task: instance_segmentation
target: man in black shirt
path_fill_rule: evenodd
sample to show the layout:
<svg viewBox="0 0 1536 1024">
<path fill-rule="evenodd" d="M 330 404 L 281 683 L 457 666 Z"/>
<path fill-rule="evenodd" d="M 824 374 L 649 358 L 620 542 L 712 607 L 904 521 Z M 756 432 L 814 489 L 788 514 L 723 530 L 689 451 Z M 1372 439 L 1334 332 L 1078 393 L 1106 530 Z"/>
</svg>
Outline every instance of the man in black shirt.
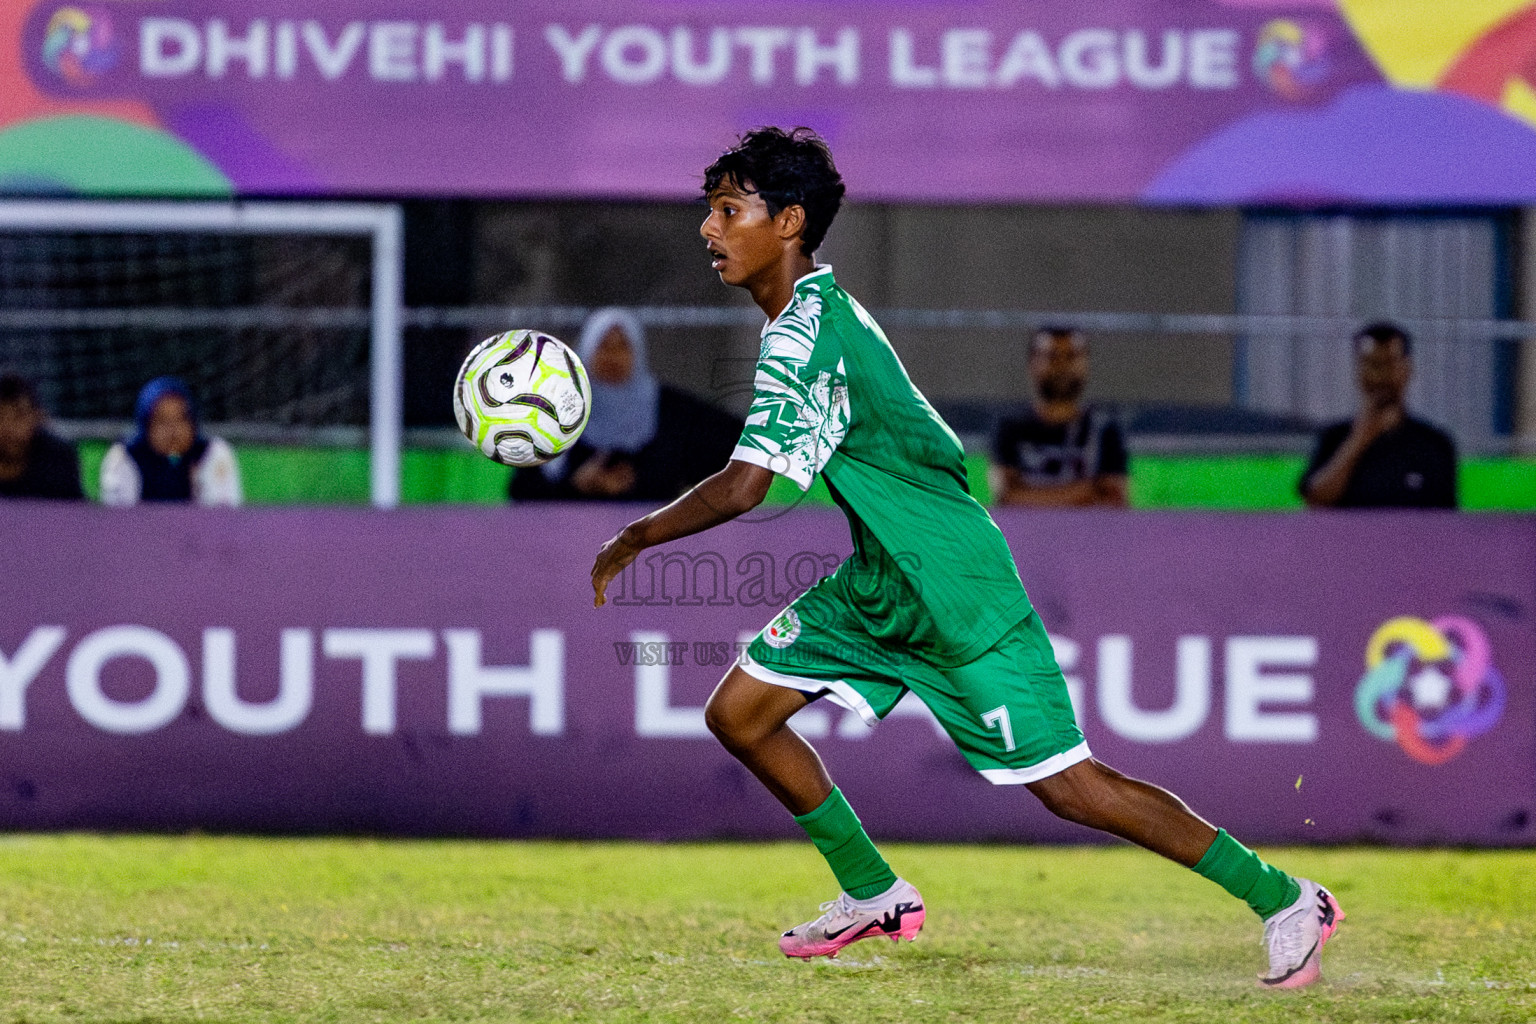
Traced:
<svg viewBox="0 0 1536 1024">
<path fill-rule="evenodd" d="M 1037 332 L 1031 341 L 1030 370 L 1036 396 L 1028 415 L 1002 420 L 994 437 L 994 493 L 997 503 L 1045 507 L 1092 506 L 1126 506 L 1128 460 L 1121 427 L 1109 416 L 1082 403 L 1088 372 L 1088 344 L 1082 332 L 1066 327 L 1046 327 Z"/>
<path fill-rule="evenodd" d="M 1354 338 L 1358 387 L 1362 406 L 1353 420 L 1334 423 L 1323 430 L 1298 488 L 1309 506 L 1351 508 L 1456 508 L 1456 448 L 1448 434 L 1406 412 L 1404 400 L 1412 369 L 1410 336 L 1399 326 L 1386 322 L 1367 325 Z"/>
<path fill-rule="evenodd" d="M 43 412 L 35 391 L 29 381 L 15 373 L 2 373 L 0 377 L 0 497 L 45 498 L 82 500 L 84 496 L 81 488 L 78 455 L 73 445 L 49 433 L 43 426 Z"/>
</svg>

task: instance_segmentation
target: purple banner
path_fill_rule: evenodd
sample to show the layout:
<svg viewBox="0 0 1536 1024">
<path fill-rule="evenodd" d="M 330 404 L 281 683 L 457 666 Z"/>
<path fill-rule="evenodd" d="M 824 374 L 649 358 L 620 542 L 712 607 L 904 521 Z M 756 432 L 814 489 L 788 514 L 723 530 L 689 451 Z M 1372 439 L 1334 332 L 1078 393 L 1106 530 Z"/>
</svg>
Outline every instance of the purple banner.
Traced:
<svg viewBox="0 0 1536 1024">
<path fill-rule="evenodd" d="M 1023 201 L 1518 203 L 1536 199 L 1536 104 L 1526 56 L 1536 44 L 1536 17 L 1522 0 L 1466 5 L 1375 5 L 1354 0 L 1124 0 L 1099 3 L 935 0 L 925 3 L 685 0 L 537 0 L 512 6 L 453 0 L 426 8 L 403 0 L 341 0 L 321 6 L 294 0 L 40 0 L 0 15 L 0 192 L 46 189 L 89 193 L 693 197 L 704 166 L 742 130 L 764 123 L 813 125 L 830 140 L 856 200 Z M 87 152 L 113 152 L 113 161 L 82 160 Z"/>
<path fill-rule="evenodd" d="M 0 512 L 0 827 L 342 831 L 451 835 L 681 838 L 792 836 L 791 819 L 705 732 L 701 706 L 741 642 L 849 550 L 846 526 L 835 510 L 799 509 L 645 553 L 603 609 L 592 609 L 588 573 L 595 550 L 635 509 L 564 506 L 432 511 L 100 509 L 10 503 Z M 1057 647 L 1089 745 L 1104 762 L 1175 789 L 1205 816 L 1254 841 L 1529 843 L 1536 837 L 1536 527 L 1529 519 L 1447 515 L 1310 516 L 1000 513 L 1025 581 Z M 877 836 L 940 840 L 1082 841 L 1093 834 L 1053 819 L 1020 787 L 992 787 L 973 772 L 912 698 L 875 729 L 822 700 L 796 718 Z"/>
</svg>

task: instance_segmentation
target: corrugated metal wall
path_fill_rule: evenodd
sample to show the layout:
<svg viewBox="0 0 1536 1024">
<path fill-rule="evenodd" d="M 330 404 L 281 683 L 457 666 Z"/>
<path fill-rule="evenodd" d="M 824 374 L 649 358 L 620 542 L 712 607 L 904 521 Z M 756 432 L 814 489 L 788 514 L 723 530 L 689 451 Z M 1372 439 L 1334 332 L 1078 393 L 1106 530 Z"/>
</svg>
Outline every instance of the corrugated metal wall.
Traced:
<svg viewBox="0 0 1536 1024">
<path fill-rule="evenodd" d="M 1386 215 L 1376 216 L 1255 214 L 1244 218 L 1238 253 L 1238 312 L 1249 314 L 1282 314 L 1342 318 L 1349 323 L 1331 331 L 1293 331 L 1247 335 L 1239 345 L 1235 391 L 1238 402 L 1258 410 L 1300 415 L 1320 422 L 1352 416 L 1358 405 L 1349 336 L 1355 326 L 1374 319 L 1404 320 L 1414 338 L 1414 376 L 1408 401 L 1414 413 L 1448 428 L 1464 448 L 1484 448 L 1495 440 L 1494 397 L 1500 382 L 1494 342 L 1479 334 L 1435 321 L 1450 318 L 1488 319 L 1508 310 L 1508 275 L 1503 271 L 1505 234 L 1500 218 L 1492 216 Z"/>
</svg>

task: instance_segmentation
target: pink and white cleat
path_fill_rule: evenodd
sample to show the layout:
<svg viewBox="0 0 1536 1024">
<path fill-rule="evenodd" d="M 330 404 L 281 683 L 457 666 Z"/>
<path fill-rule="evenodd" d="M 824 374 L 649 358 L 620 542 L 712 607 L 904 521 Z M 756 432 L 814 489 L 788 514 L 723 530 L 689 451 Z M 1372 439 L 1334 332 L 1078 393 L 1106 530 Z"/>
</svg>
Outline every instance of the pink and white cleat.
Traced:
<svg viewBox="0 0 1536 1024">
<path fill-rule="evenodd" d="M 842 948 L 861 939 L 884 936 L 896 941 L 903 939 L 913 941 L 923 926 L 926 915 L 921 895 L 909 882 L 899 879 L 887 892 L 870 900 L 856 901 L 843 892 L 836 900 L 821 905 L 822 916 L 785 932 L 779 940 L 779 947 L 786 957 L 808 959 L 818 956 L 835 957 Z"/>
<path fill-rule="evenodd" d="M 1346 916 L 1330 892 L 1310 879 L 1297 878 L 1302 893 L 1295 902 L 1266 921 L 1263 942 L 1267 949 L 1270 963 L 1269 973 L 1259 976 L 1261 985 L 1273 988 L 1299 988 L 1312 984 L 1321 977 L 1321 952 Z"/>
</svg>

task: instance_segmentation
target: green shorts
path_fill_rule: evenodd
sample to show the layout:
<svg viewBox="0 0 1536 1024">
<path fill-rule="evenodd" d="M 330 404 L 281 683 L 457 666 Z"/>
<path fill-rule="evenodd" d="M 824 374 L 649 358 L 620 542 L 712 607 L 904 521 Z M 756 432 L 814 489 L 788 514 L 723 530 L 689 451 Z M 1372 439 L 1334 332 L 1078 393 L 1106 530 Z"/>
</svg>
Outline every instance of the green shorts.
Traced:
<svg viewBox="0 0 1536 1024">
<path fill-rule="evenodd" d="M 1067 689 L 1044 627 L 1033 612 L 1012 627 L 996 644 L 968 664 L 943 668 L 923 659 L 918 652 L 872 638 L 858 613 L 834 597 L 835 590 L 817 586 L 779 614 L 746 648 L 738 663 L 741 669 L 759 680 L 821 696 L 858 713 L 871 727 L 890 712 L 910 689 L 929 708 L 972 767 L 994 784 L 1023 784 L 1041 780 L 1091 756 L 1074 715 Z"/>
</svg>

